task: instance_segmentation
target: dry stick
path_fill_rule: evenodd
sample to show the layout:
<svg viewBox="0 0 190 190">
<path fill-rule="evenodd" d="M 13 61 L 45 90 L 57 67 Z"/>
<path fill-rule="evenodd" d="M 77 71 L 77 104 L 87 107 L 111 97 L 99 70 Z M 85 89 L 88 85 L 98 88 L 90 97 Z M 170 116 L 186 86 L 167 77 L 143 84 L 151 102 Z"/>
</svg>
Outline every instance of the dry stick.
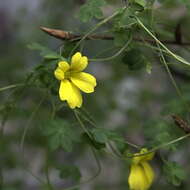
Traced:
<svg viewBox="0 0 190 190">
<path fill-rule="evenodd" d="M 82 39 L 83 35 L 79 34 L 74 34 L 70 32 L 62 30 L 55 29 L 44 27 L 40 27 L 41 30 L 49 35 L 61 40 L 74 41 L 78 41 Z M 88 36 L 84 39 L 89 40 L 113 40 L 114 38 L 114 36 L 108 35 L 93 35 L 93 34 Z M 190 46 L 190 42 L 179 42 L 175 40 L 176 41 L 164 40 L 159 41 L 164 44 L 178 45 L 181 46 Z M 143 40 L 139 38 L 135 37 L 134 36 L 134 40 L 142 42 L 145 41 L 149 43 L 155 43 L 155 40 L 149 39 L 145 39 Z"/>
<path fill-rule="evenodd" d="M 58 39 L 65 40 L 74 41 L 78 41 L 82 39 L 83 35 L 71 34 L 73 33 L 69 32 L 63 30 L 53 29 L 45 27 L 40 27 L 41 30 L 49 35 L 54 37 Z M 86 40 L 95 40 L 99 39 L 104 40 L 113 40 L 113 36 L 105 35 L 90 35 L 86 37 Z"/>
</svg>

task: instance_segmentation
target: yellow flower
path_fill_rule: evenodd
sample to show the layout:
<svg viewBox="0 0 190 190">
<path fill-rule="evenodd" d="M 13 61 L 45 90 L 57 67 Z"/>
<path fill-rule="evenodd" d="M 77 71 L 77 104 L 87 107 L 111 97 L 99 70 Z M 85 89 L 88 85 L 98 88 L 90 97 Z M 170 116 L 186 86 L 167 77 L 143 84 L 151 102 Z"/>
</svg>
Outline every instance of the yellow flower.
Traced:
<svg viewBox="0 0 190 190">
<path fill-rule="evenodd" d="M 139 153 L 134 154 L 135 157 L 133 157 L 129 176 L 128 181 L 130 189 L 131 190 L 148 190 L 151 185 L 152 185 L 154 178 L 154 172 L 151 166 L 148 162 L 149 161 L 153 159 L 154 155 L 154 152 L 139 156 L 138 157 Z M 142 154 L 148 152 L 148 150 L 144 148 L 142 150 L 141 148 L 140 154 Z"/>
<path fill-rule="evenodd" d="M 86 93 L 90 93 L 94 92 L 94 89 L 96 85 L 96 78 L 88 73 L 82 72 L 87 66 L 88 64 L 88 59 L 86 56 L 82 56 L 80 52 L 76 52 L 72 57 L 70 66 L 66 61 L 59 61 L 58 66 L 54 72 L 55 77 L 60 81 L 59 96 L 62 101 L 67 101 L 68 105 L 69 104 L 70 108 L 74 109 L 76 107 L 81 107 L 82 103 L 82 96 L 80 90 Z"/>
</svg>

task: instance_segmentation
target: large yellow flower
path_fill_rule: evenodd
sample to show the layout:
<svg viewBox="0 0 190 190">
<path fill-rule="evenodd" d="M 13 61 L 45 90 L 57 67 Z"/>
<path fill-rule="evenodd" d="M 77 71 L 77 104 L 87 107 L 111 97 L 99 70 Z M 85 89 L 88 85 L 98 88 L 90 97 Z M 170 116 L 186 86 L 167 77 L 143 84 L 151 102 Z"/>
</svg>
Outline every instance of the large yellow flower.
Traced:
<svg viewBox="0 0 190 190">
<path fill-rule="evenodd" d="M 80 90 L 86 93 L 90 93 L 94 92 L 94 88 L 96 85 L 96 78 L 88 73 L 82 72 L 87 66 L 88 64 L 88 59 L 86 56 L 82 56 L 80 52 L 76 52 L 72 57 L 70 66 L 66 61 L 59 61 L 58 66 L 54 72 L 55 77 L 60 81 L 59 96 L 62 101 L 67 101 L 68 105 L 69 104 L 70 108 L 74 109 L 76 107 L 81 107 L 82 103 L 82 96 Z"/>
<path fill-rule="evenodd" d="M 151 166 L 148 162 L 149 161 L 153 159 L 154 155 L 154 153 L 150 153 L 140 156 L 139 153 L 135 153 L 133 158 L 132 163 L 128 180 L 130 190 L 148 190 L 151 185 L 152 185 L 154 178 L 154 172 Z M 148 150 L 144 148 L 142 150 L 141 148 L 140 154 L 142 154 L 148 152 Z"/>
</svg>

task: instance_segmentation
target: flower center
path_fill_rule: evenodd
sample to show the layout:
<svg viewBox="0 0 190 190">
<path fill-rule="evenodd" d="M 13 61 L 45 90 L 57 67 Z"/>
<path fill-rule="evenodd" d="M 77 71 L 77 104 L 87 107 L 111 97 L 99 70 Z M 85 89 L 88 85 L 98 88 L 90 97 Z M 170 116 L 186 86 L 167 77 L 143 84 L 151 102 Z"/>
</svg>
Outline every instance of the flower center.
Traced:
<svg viewBox="0 0 190 190">
<path fill-rule="evenodd" d="M 65 79 L 69 79 L 72 75 L 73 74 L 78 72 L 71 70 L 69 70 L 65 72 L 64 77 Z"/>
<path fill-rule="evenodd" d="M 69 70 L 65 72 L 65 77 L 64 75 L 65 79 L 69 79 L 71 75 L 71 71 Z"/>
</svg>

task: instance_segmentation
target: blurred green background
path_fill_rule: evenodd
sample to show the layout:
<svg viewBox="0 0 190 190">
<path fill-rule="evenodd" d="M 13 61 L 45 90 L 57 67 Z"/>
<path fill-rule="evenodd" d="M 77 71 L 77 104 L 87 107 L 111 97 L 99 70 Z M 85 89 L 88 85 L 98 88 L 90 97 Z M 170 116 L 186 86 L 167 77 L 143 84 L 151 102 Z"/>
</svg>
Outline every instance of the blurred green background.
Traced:
<svg viewBox="0 0 190 190">
<path fill-rule="evenodd" d="M 183 131 L 174 124 L 171 118 L 171 114 L 179 114 L 184 120 L 189 120 L 190 80 L 189 67 L 177 62 L 167 55 L 166 60 L 177 83 L 182 93 L 179 97 L 163 65 L 160 61 L 160 54 L 146 44 L 134 41 L 129 49 L 113 60 L 105 62 L 91 62 L 88 69 L 97 79 L 98 84 L 94 94 L 83 94 L 84 106 L 97 122 L 99 127 L 116 130 L 123 135 L 125 139 L 141 146 L 153 147 L 183 135 Z M 35 116 L 31 115 L 47 92 L 44 87 L 29 87 L 7 90 L 0 93 L 1 102 L 0 109 L 2 126 L 4 133 L 0 140 L 0 162 L 2 183 L 0 189 L 5 190 L 26 190 L 47 189 L 34 176 L 45 179 L 45 169 L 48 163 L 51 182 L 59 189 L 75 184 L 74 180 L 60 178 L 57 166 L 74 164 L 79 167 L 82 175 L 82 181 L 89 178 L 96 172 L 97 168 L 95 161 L 89 149 L 81 142 L 75 146 L 72 153 L 67 153 L 62 150 L 51 152 L 47 151 L 47 140 L 42 131 L 40 124 L 46 121 L 51 113 L 51 95 L 48 95 Z M 42 59 L 38 52 L 29 50 L 27 46 L 32 43 L 36 42 L 53 50 L 58 51 L 63 42 L 47 35 L 40 30 L 40 26 L 65 30 L 78 34 L 83 34 L 99 21 L 95 19 L 85 23 L 81 22 L 78 17 L 80 6 L 84 4 L 86 0 L 34 0 L 30 1 L 24 0 L 7 0 L 0 2 L 0 87 L 22 83 L 33 69 L 41 63 Z M 188 190 L 190 169 L 189 162 L 190 157 L 189 144 L 189 138 L 184 141 L 158 151 L 157 155 L 153 162 L 156 173 L 156 179 L 151 189 L 155 190 L 163 188 L 170 190 L 179 189 Z M 153 1 L 153 16 L 154 30 L 159 39 L 175 41 L 176 28 L 180 26 L 180 30 L 183 42 L 190 42 L 190 11 L 188 1 L 172 0 Z M 98 154 L 101 159 L 102 170 L 99 176 L 91 182 L 81 186 L 80 189 L 88 190 L 119 189 L 128 189 L 127 178 L 129 170 L 129 163 L 105 154 Z M 101 57 L 109 57 L 119 50 L 114 41 L 98 40 L 90 40 L 83 43 L 83 54 L 90 58 Z M 102 8 L 105 17 L 119 8 L 125 5 L 121 0 L 107 0 L 107 5 Z M 190 61 L 189 46 L 175 45 L 169 44 L 169 48 L 186 59 Z M 74 120 L 73 115 L 69 109 L 64 109 L 55 114 L 67 119 Z M 140 27 L 134 31 L 134 36 L 143 39 L 149 38 Z M 149 25 L 150 9 L 140 14 L 145 24 Z M 111 21 L 98 30 L 100 34 L 112 28 Z M 25 128 L 27 129 L 24 145 L 24 157 L 20 146 Z M 178 163 L 171 166 L 165 165 L 163 160 Z M 132 150 L 129 146 L 124 148 L 128 150 Z M 146 72 L 148 67 L 151 73 Z M 111 48 L 106 52 L 102 51 Z"/>
</svg>

